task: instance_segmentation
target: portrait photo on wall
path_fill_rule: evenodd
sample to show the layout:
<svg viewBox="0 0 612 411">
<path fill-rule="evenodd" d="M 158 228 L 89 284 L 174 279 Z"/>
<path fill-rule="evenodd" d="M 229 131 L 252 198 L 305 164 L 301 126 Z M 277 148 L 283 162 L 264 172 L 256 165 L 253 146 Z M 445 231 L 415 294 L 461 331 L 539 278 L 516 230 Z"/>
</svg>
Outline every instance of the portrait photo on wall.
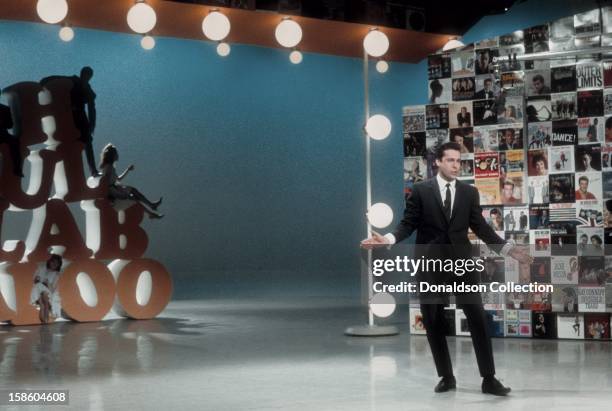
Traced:
<svg viewBox="0 0 612 411">
<path fill-rule="evenodd" d="M 612 171 L 607 171 L 609 172 L 603 172 L 602 175 L 602 184 L 603 198 L 606 199 L 612 199 Z"/>
<path fill-rule="evenodd" d="M 552 146 L 561 146 L 576 145 L 578 141 L 578 137 L 577 120 L 563 120 L 559 121 L 552 121 Z"/>
<path fill-rule="evenodd" d="M 588 173 L 582 172 L 577 172 L 575 175 L 575 181 L 576 191 L 575 195 L 576 201 L 583 200 L 602 200 L 602 178 L 601 173 L 593 172 Z"/>
<path fill-rule="evenodd" d="M 475 51 L 476 58 L 475 67 L 475 75 L 493 73 L 495 70 L 493 59 L 499 55 L 499 49 L 480 49 Z"/>
<path fill-rule="evenodd" d="M 476 126 L 488 125 L 492 125 L 497 123 L 497 114 L 496 101 L 493 99 L 488 99 L 486 100 L 477 100 L 473 101 L 473 112 L 474 116 L 473 123 Z"/>
<path fill-rule="evenodd" d="M 612 61 L 608 60 L 609 61 L 603 61 L 602 64 L 602 68 L 604 80 L 604 87 L 612 87 Z"/>
<path fill-rule="evenodd" d="M 495 231 L 499 232 L 503 232 L 504 230 L 503 211 L 503 207 L 499 206 L 495 206 L 491 207 L 482 207 L 482 214 L 485 220 L 490 227 Z"/>
<path fill-rule="evenodd" d="M 532 123 L 528 124 L 528 150 L 536 149 L 548 147 L 551 145 L 552 133 L 552 122 L 540 122 L 538 123 Z"/>
<path fill-rule="evenodd" d="M 450 103 L 452 96 L 451 83 L 451 79 L 435 79 L 429 81 L 429 87 L 428 100 L 429 104 L 433 104 Z"/>
<path fill-rule="evenodd" d="M 529 229 L 529 216 L 529 210 L 527 206 L 523 206 L 515 207 L 508 206 L 504 208 L 504 230 L 507 232 L 525 231 Z"/>
<path fill-rule="evenodd" d="M 548 24 L 543 24 L 545 25 L 540 25 L 529 28 L 523 30 L 524 34 L 524 42 L 526 49 L 526 53 L 537 53 L 542 52 L 549 51 L 549 47 L 548 43 L 549 39 L 549 28 Z"/>
<path fill-rule="evenodd" d="M 590 118 L 580 118 L 577 120 L 578 134 L 578 144 L 586 144 L 602 142 L 604 138 L 604 117 L 592 117 Z"/>
<path fill-rule="evenodd" d="M 601 145 L 597 144 L 590 144 L 588 145 L 581 145 L 575 146 L 576 151 L 575 158 L 575 164 L 576 172 L 584 172 L 601 171 Z"/>
<path fill-rule="evenodd" d="M 426 105 L 426 129 L 443 129 L 448 128 L 448 104 L 440 104 L 436 105 Z"/>
<path fill-rule="evenodd" d="M 530 244 L 534 244 L 533 251 L 533 257 L 546 257 L 550 256 L 550 229 L 542 229 L 540 230 L 529 230 L 530 240 Z M 534 259 L 534 264 L 537 259 L 538 258 Z"/>
<path fill-rule="evenodd" d="M 472 153 L 474 152 L 473 147 L 473 129 L 470 127 L 463 128 L 453 129 L 449 130 L 449 137 L 451 142 L 459 143 L 460 148 L 460 152 L 462 155 Z"/>
<path fill-rule="evenodd" d="M 449 104 L 449 124 L 450 128 L 471 127 L 472 125 L 472 105 L 471 101 L 467 101 L 463 103 L 453 103 Z"/>
<path fill-rule="evenodd" d="M 602 148 L 602 171 L 611 171 L 612 169 L 612 145 L 603 145 Z"/>
<path fill-rule="evenodd" d="M 576 36 L 581 36 L 581 37 L 593 35 L 601 33 L 601 26 L 599 13 L 599 9 L 594 9 L 596 10 L 592 10 L 574 15 L 574 27 Z"/>
<path fill-rule="evenodd" d="M 523 176 L 511 176 L 513 177 L 499 178 L 499 186 L 501 203 L 505 205 L 515 205 L 523 203 Z"/>
<path fill-rule="evenodd" d="M 475 178 L 475 186 L 479 193 L 481 205 L 497 205 L 501 204 L 500 186 L 500 182 L 499 177 L 494 177 L 490 178 Z M 475 174 L 478 170 L 478 166 L 476 166 L 476 160 L 475 162 Z"/>
<path fill-rule="evenodd" d="M 474 154 L 474 158 L 475 176 L 476 179 L 494 177 L 500 177 L 499 156 L 499 152 L 486 152 L 484 153 L 478 153 Z"/>
<path fill-rule="evenodd" d="M 557 93 L 551 95 L 551 102 L 552 120 L 561 120 L 576 119 L 577 111 L 577 94 L 574 92 L 568 92 L 564 93 Z"/>
<path fill-rule="evenodd" d="M 497 128 L 498 132 L 499 150 L 502 151 L 508 150 L 523 149 L 523 128 L 512 128 L 504 127 L 502 128 Z"/>
<path fill-rule="evenodd" d="M 577 87 L 576 78 L 576 68 L 573 64 L 568 66 L 554 67 L 551 70 L 551 91 L 554 93 L 569 92 L 576 91 Z"/>
<path fill-rule="evenodd" d="M 531 281 L 541 283 L 550 283 L 551 275 L 550 258 L 546 257 L 536 257 L 531 265 Z M 550 241 L 550 238 L 542 239 L 536 238 L 535 248 L 545 249 L 549 248 L 549 244 L 545 243 Z M 535 232 L 540 232 L 544 230 L 538 230 Z"/>
<path fill-rule="evenodd" d="M 505 98 L 497 100 L 498 120 L 498 124 L 523 123 L 523 99 L 520 97 L 505 97 Z"/>
<path fill-rule="evenodd" d="M 559 221 L 551 222 L 549 227 L 551 231 L 551 254 L 554 256 L 576 256 L 577 252 L 576 239 L 576 225 L 570 222 Z M 576 275 L 576 282 L 577 280 L 577 273 Z"/>
<path fill-rule="evenodd" d="M 549 164 L 548 159 L 548 149 L 540 149 L 536 150 L 528 150 L 528 176 L 544 176 L 548 175 Z"/>
<path fill-rule="evenodd" d="M 499 95 L 500 91 L 500 87 L 499 83 L 493 74 L 486 74 L 482 75 L 476 76 L 475 81 L 476 86 L 475 90 L 475 94 L 472 95 L 471 99 L 490 99 L 495 98 Z"/>
<path fill-rule="evenodd" d="M 460 172 L 459 177 L 466 177 L 473 178 L 474 176 L 474 160 L 472 159 L 461 159 Z"/>
<path fill-rule="evenodd" d="M 604 89 L 604 115 L 608 116 L 612 114 L 612 89 Z"/>
<path fill-rule="evenodd" d="M 554 146 L 550 148 L 549 166 L 550 164 L 549 172 L 550 174 L 561 173 L 570 173 L 575 171 L 575 167 L 574 153 L 575 151 L 574 146 Z"/>
<path fill-rule="evenodd" d="M 499 55 L 505 57 L 511 57 L 500 62 L 499 67 L 502 72 L 523 70 L 525 67 L 524 61 L 520 60 L 514 58 L 514 56 L 520 56 L 525 54 L 525 48 L 523 44 L 516 44 L 511 46 L 501 47 L 499 49 Z"/>
<path fill-rule="evenodd" d="M 578 257 L 574 255 L 575 256 L 551 256 L 551 284 L 578 284 Z"/>
<path fill-rule="evenodd" d="M 532 70 L 525 73 L 525 78 L 526 96 L 537 96 L 546 95 L 551 93 L 551 70 Z"/>
<path fill-rule="evenodd" d="M 451 78 L 451 60 L 449 54 L 440 54 L 436 55 L 430 55 L 428 58 L 428 78 L 431 80 L 436 79 L 447 78 Z"/>
<path fill-rule="evenodd" d="M 550 38 L 564 38 L 571 37 L 575 35 L 574 26 L 574 16 L 569 16 L 564 18 L 556 19 L 550 23 Z"/>
<path fill-rule="evenodd" d="M 575 200 L 575 195 L 574 176 L 571 172 L 566 174 L 550 174 L 549 177 L 550 199 L 550 203 L 573 203 Z"/>
<path fill-rule="evenodd" d="M 452 81 L 452 97 L 453 101 L 463 101 L 470 100 L 474 99 L 475 91 L 475 77 L 464 77 L 462 78 L 454 78 Z"/>
<path fill-rule="evenodd" d="M 549 210 L 549 206 L 546 204 L 531 204 L 529 207 L 529 226 L 528 228 L 533 230 L 538 229 L 549 229 L 550 223 Z"/>
</svg>

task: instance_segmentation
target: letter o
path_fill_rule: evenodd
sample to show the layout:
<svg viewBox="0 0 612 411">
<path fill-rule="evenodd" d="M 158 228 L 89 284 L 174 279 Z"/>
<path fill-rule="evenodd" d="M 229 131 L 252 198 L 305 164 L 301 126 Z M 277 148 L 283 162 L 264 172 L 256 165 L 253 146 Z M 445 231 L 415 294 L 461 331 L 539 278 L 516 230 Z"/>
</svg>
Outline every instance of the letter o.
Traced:
<svg viewBox="0 0 612 411">
<path fill-rule="evenodd" d="M 132 319 L 151 319 L 158 315 L 167 305 L 170 299 L 172 292 L 172 283 L 171 278 L 168 272 L 162 264 L 152 259 L 137 259 L 130 262 L 122 268 L 117 279 L 117 305 L 122 314 Z M 136 291 L 140 274 L 147 271 L 151 274 L 152 284 L 151 295 L 146 305 L 139 305 L 136 298 Z"/>
<path fill-rule="evenodd" d="M 109 312 L 113 304 L 115 293 L 115 282 L 113 277 L 106 265 L 99 261 L 91 259 L 73 261 L 60 276 L 58 284 L 59 293 L 61 300 L 62 310 L 67 318 L 78 322 L 99 321 Z M 96 288 L 97 298 L 98 302 L 96 306 L 92 307 L 86 304 L 80 293 L 80 290 L 77 283 L 77 275 L 82 272 L 88 274 Z"/>
</svg>

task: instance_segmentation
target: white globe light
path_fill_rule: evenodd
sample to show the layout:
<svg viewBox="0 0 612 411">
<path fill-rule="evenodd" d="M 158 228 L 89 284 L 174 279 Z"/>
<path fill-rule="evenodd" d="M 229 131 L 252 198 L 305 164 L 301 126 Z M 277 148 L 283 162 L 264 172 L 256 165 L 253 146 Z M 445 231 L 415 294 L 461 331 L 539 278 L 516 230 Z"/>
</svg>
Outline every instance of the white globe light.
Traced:
<svg viewBox="0 0 612 411">
<path fill-rule="evenodd" d="M 377 293 L 370 301 L 370 306 L 372 313 L 378 317 L 382 318 L 389 317 L 395 310 L 396 306 L 394 297 L 388 293 Z"/>
<path fill-rule="evenodd" d="M 389 65 L 386 61 L 382 60 L 381 60 L 376 63 L 376 70 L 380 73 L 385 73 L 387 72 L 389 68 Z"/>
<path fill-rule="evenodd" d="M 392 223 L 393 217 L 393 211 L 387 204 L 383 203 L 377 203 L 373 204 L 367 214 L 368 220 L 372 226 L 378 228 L 382 228 L 386 227 Z"/>
<path fill-rule="evenodd" d="M 63 20 L 66 16 L 68 12 L 68 5 L 66 0 L 38 0 L 36 8 L 38 14 L 41 19 L 45 22 L 50 24 L 54 24 L 58 23 Z"/>
<path fill-rule="evenodd" d="M 301 52 L 296 50 L 290 53 L 289 58 L 292 64 L 299 64 L 302 62 L 303 58 L 303 56 Z"/>
<path fill-rule="evenodd" d="M 368 135 L 372 138 L 376 140 L 380 140 L 384 139 L 388 137 L 391 131 L 392 126 L 390 121 L 387 117 L 383 115 L 377 114 L 369 118 L 366 124 L 366 131 Z"/>
<path fill-rule="evenodd" d="M 74 30 L 70 27 L 62 27 L 59 32 L 59 35 L 60 39 L 66 42 L 70 42 L 74 37 Z"/>
<path fill-rule="evenodd" d="M 447 51 L 462 47 L 463 47 L 466 45 L 460 41 L 456 39 L 451 39 L 444 45 L 443 50 L 443 51 Z"/>
<path fill-rule="evenodd" d="M 231 48 L 229 44 L 227 43 L 223 42 L 219 44 L 218 45 L 216 49 L 218 54 L 223 57 L 227 56 L 230 54 Z"/>
<path fill-rule="evenodd" d="M 154 48 L 156 44 L 155 40 L 152 36 L 148 36 L 148 35 L 142 38 L 140 43 L 142 48 L 146 50 L 150 50 Z"/>
<path fill-rule="evenodd" d="M 224 39 L 229 34 L 231 26 L 229 19 L 223 14 L 217 11 L 213 11 L 207 15 L 204 19 L 202 23 L 202 29 L 205 36 L 209 39 L 213 41 L 220 41 Z"/>
<path fill-rule="evenodd" d="M 157 21 L 155 10 L 149 5 L 145 3 L 137 3 L 131 7 L 127 15 L 127 21 L 128 25 L 134 32 L 142 34 L 149 32 L 155 27 Z"/>
<path fill-rule="evenodd" d="M 379 57 L 383 55 L 388 51 L 389 45 L 389 40 L 387 36 L 382 32 L 378 30 L 372 30 L 364 37 L 363 45 L 367 53 L 371 56 L 375 57 Z"/>
<path fill-rule="evenodd" d="M 281 22 L 276 28 L 275 32 L 275 36 L 278 43 L 285 47 L 290 48 L 297 46 L 302 38 L 302 29 L 298 23 L 290 19 L 286 19 Z"/>
</svg>

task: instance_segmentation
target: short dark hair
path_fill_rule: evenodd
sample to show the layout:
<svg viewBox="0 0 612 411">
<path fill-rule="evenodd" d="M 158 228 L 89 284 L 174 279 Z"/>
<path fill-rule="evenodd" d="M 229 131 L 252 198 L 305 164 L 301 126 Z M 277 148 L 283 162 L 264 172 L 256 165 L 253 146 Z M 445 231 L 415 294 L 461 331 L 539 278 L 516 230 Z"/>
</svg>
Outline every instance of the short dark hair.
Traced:
<svg viewBox="0 0 612 411">
<path fill-rule="evenodd" d="M 537 163 L 537 162 L 541 161 L 544 162 L 545 166 L 547 166 L 547 162 L 545 157 L 541 154 L 536 154 L 532 159 L 532 165 L 535 167 Z"/>
<path fill-rule="evenodd" d="M 515 185 L 511 180 L 505 180 L 502 186 L 502 187 L 506 185 L 511 185 L 514 189 Z"/>
<path fill-rule="evenodd" d="M 533 78 L 532 80 L 533 82 L 538 81 L 542 82 L 542 83 L 546 82 L 544 81 L 544 77 L 540 74 L 536 74 Z"/>
<path fill-rule="evenodd" d="M 587 176 L 581 176 L 579 179 L 579 184 L 582 181 L 587 181 L 585 182 L 589 183 L 589 180 Z"/>
<path fill-rule="evenodd" d="M 447 150 L 453 150 L 461 152 L 461 147 L 458 143 L 454 142 L 446 142 L 438 147 L 436 151 L 436 158 L 437 160 L 441 160 L 444 156 L 444 152 Z"/>
</svg>

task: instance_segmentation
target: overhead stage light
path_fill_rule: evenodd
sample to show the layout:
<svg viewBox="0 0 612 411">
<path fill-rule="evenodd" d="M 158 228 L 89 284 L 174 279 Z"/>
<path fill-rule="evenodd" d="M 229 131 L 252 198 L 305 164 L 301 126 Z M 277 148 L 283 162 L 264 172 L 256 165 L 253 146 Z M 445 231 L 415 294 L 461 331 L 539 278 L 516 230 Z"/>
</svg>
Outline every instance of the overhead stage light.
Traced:
<svg viewBox="0 0 612 411">
<path fill-rule="evenodd" d="M 377 29 L 373 29 L 365 37 L 363 41 L 363 45 L 366 51 L 370 56 L 375 57 L 380 57 L 385 54 L 388 50 L 389 46 L 389 39 L 384 33 Z"/>
<path fill-rule="evenodd" d="M 227 37 L 231 29 L 231 25 L 228 17 L 221 13 L 217 11 L 211 11 L 203 20 L 202 25 L 202 29 L 205 36 L 209 39 L 213 41 L 220 41 Z"/>
<path fill-rule="evenodd" d="M 383 115 L 377 114 L 378 115 L 371 116 L 368 120 L 365 127 L 367 134 L 373 139 L 378 140 L 382 140 L 388 137 L 391 131 L 392 126 L 390 121 L 387 117 Z"/>
<path fill-rule="evenodd" d="M 275 36 L 278 43 L 285 47 L 290 48 L 294 47 L 298 45 L 302 38 L 302 30 L 299 24 L 293 20 L 289 19 L 284 19 L 276 28 L 275 32 Z"/>
<path fill-rule="evenodd" d="M 131 7 L 127 15 L 127 22 L 129 27 L 136 33 L 143 34 L 150 32 L 155 26 L 157 21 L 155 10 L 151 6 L 144 2 L 138 2 Z"/>
<path fill-rule="evenodd" d="M 67 16 L 68 10 L 68 5 L 66 0 L 38 0 L 36 8 L 38 15 L 44 22 L 51 24 L 55 24 L 60 22 Z"/>
<path fill-rule="evenodd" d="M 59 34 L 60 39 L 66 42 L 69 42 L 73 40 L 74 36 L 74 31 L 71 27 L 65 26 L 60 29 Z"/>
</svg>

